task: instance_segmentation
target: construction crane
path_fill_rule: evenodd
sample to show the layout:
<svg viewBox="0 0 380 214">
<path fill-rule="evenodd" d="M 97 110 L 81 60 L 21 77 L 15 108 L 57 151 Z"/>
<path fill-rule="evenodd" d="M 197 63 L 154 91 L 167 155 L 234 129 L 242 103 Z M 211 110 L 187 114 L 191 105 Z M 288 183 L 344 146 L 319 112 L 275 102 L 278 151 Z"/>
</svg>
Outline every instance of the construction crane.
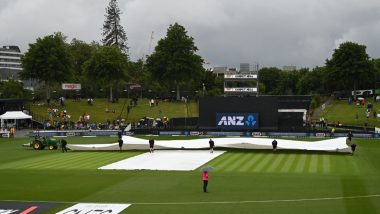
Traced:
<svg viewBox="0 0 380 214">
<path fill-rule="evenodd" d="M 152 31 L 150 38 L 148 50 L 148 55 L 152 54 L 151 53 L 152 44 L 154 37 L 154 31 Z"/>
<path fill-rule="evenodd" d="M 143 67 L 144 65 L 147 55 L 148 57 L 151 53 L 151 49 L 154 37 L 154 31 L 152 31 L 151 34 L 149 42 L 148 50 L 147 54 L 143 54 L 142 59 L 143 66 L 142 64 Z"/>
</svg>

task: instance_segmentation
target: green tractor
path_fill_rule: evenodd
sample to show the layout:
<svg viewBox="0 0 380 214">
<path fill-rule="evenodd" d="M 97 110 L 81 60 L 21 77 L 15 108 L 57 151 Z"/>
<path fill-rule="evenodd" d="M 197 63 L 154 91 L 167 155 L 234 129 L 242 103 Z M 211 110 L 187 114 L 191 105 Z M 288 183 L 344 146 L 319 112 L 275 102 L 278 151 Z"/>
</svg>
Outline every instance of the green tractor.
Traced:
<svg viewBox="0 0 380 214">
<path fill-rule="evenodd" d="M 38 137 L 36 136 L 34 140 L 28 144 L 24 145 L 31 147 L 36 150 L 41 150 L 45 149 L 45 147 L 49 149 L 50 150 L 54 150 L 58 149 L 59 145 L 60 145 L 60 141 L 58 139 L 51 137 Z"/>
</svg>

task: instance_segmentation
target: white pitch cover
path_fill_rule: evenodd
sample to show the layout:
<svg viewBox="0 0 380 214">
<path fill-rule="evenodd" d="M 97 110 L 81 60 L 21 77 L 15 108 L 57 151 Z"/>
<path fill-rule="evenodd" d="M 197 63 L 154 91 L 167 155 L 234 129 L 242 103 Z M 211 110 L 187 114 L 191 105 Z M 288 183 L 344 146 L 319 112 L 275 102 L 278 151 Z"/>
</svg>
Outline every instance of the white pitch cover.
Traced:
<svg viewBox="0 0 380 214">
<path fill-rule="evenodd" d="M 338 138 L 331 138 L 310 142 L 287 139 L 277 139 L 278 144 L 277 149 L 280 150 L 300 150 L 317 151 L 340 152 L 351 152 L 351 148 L 347 145 L 345 137 L 340 137 Z M 230 138 L 227 137 L 223 138 L 214 138 L 215 148 L 228 148 L 251 149 L 267 149 L 272 150 L 272 144 L 273 138 L 262 138 L 244 137 Z M 156 140 L 154 146 L 155 150 L 180 149 L 209 149 L 209 138 L 198 138 L 200 139 L 180 140 Z M 67 144 L 68 148 L 72 150 L 85 151 L 107 151 L 105 150 L 114 151 L 119 151 L 118 142 L 109 144 Z M 124 142 L 123 150 L 148 150 L 149 148 L 148 140 L 129 136 L 123 136 L 122 138 Z"/>
<path fill-rule="evenodd" d="M 107 170 L 165 170 L 188 171 L 194 170 L 197 168 L 205 164 L 211 160 L 217 157 L 226 151 L 215 151 L 211 153 L 207 150 L 160 150 L 153 153 L 146 153 L 123 160 L 104 166 L 103 166 L 98 169 Z"/>
<path fill-rule="evenodd" d="M 77 214 L 81 213 L 90 214 L 101 214 L 105 213 L 110 214 L 116 214 L 121 212 L 125 209 L 131 205 L 132 204 L 108 204 L 88 203 L 80 203 L 75 205 L 57 213 L 58 214 Z"/>
</svg>

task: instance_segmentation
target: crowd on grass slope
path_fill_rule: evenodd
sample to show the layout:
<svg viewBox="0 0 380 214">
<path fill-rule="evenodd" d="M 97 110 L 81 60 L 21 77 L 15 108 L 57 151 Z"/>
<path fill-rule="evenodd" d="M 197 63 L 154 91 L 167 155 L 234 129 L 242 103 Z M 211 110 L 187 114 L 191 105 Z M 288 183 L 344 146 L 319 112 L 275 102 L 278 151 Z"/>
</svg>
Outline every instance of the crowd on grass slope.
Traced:
<svg viewBox="0 0 380 214">
<path fill-rule="evenodd" d="M 58 130 L 119 130 L 124 128 L 130 124 L 127 124 L 125 119 L 116 120 L 111 120 L 107 119 L 107 121 L 99 122 L 92 120 L 90 114 L 84 113 L 79 116 L 78 120 L 73 120 L 72 115 L 65 110 L 66 109 L 61 110 L 57 109 L 60 107 L 64 107 L 64 103 L 63 99 L 59 99 L 60 101 L 55 102 L 47 108 L 47 114 L 48 118 L 43 124 L 43 129 L 47 130 L 51 129 Z M 157 118 L 143 117 L 138 121 L 131 124 L 132 128 L 169 128 L 169 119 L 165 116 L 161 117 L 162 112 L 160 110 L 160 116 Z M 133 107 L 137 106 L 137 99 L 132 99 L 130 105 L 128 105 L 127 113 L 129 114 Z M 154 101 L 153 99 L 149 101 L 150 107 L 158 106 L 158 101 Z M 110 109 L 106 108 L 105 111 L 107 113 L 116 113 L 116 109 Z M 92 105 L 94 99 L 89 99 L 88 104 Z"/>
<path fill-rule="evenodd" d="M 107 120 L 102 123 L 99 123 L 95 121 L 91 120 L 91 116 L 87 113 L 83 113 L 76 121 L 72 120 L 72 116 L 65 110 L 60 111 L 57 109 L 48 108 L 47 110 L 48 114 L 48 118 L 43 125 L 44 125 L 44 129 L 68 130 L 75 130 L 73 129 L 82 130 L 103 130 L 105 129 L 110 130 L 114 130 L 114 129 L 118 130 L 126 126 L 125 119 L 117 120 Z"/>
</svg>

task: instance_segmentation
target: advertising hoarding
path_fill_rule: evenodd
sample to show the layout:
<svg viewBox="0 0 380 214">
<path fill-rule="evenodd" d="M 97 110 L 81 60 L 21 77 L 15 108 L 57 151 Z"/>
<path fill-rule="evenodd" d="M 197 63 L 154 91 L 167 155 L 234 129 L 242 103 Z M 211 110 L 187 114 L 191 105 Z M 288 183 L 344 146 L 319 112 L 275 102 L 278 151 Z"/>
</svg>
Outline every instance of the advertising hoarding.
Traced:
<svg viewBox="0 0 380 214">
<path fill-rule="evenodd" d="M 81 84 L 67 83 L 63 83 L 62 85 L 62 89 L 65 90 L 81 90 Z"/>
</svg>

